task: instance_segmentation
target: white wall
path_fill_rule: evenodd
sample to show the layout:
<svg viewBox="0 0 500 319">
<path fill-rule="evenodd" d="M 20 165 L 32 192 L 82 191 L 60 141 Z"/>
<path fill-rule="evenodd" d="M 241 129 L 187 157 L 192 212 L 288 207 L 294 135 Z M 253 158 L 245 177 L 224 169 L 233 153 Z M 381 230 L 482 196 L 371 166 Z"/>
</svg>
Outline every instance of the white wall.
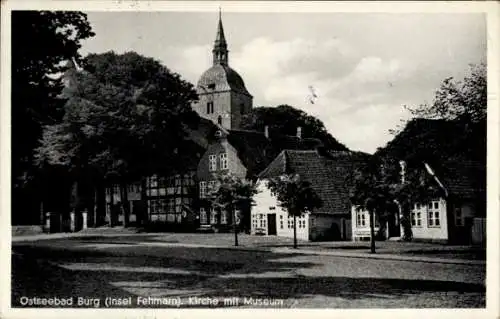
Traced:
<svg viewBox="0 0 500 319">
<path fill-rule="evenodd" d="M 352 240 L 354 241 L 359 240 L 362 238 L 370 238 L 370 217 L 369 212 L 365 210 L 359 212 L 365 216 L 365 225 L 363 226 L 358 226 L 357 219 L 357 210 L 356 206 L 352 206 L 351 209 L 351 220 L 352 236 Z M 375 233 L 376 235 L 380 227 L 375 226 L 377 227 L 374 227 Z M 387 232 L 386 234 L 386 238 L 388 236 Z"/>
<path fill-rule="evenodd" d="M 272 195 L 266 185 L 267 181 L 265 180 L 259 180 L 257 183 L 257 190 L 260 192 L 254 196 L 255 205 L 252 207 L 251 216 L 251 234 L 256 234 L 261 227 L 260 220 L 260 214 L 263 214 L 264 234 L 268 235 L 267 214 L 276 214 L 276 218 L 277 236 L 288 237 L 293 237 L 293 218 L 290 218 L 290 229 L 288 226 L 288 213 L 278 205 L 278 201 L 276 197 Z M 297 238 L 304 240 L 309 240 L 309 231 L 308 233 L 309 221 L 308 214 L 306 214 L 301 218 L 296 218 L 297 226 Z M 301 220 L 301 225 L 305 225 L 305 227 L 299 227 L 299 220 Z M 283 221 L 283 228 L 281 228 L 281 221 Z M 257 220 L 257 226 L 255 223 Z"/>
<path fill-rule="evenodd" d="M 263 234 L 268 235 L 267 214 L 276 214 L 276 218 L 277 236 L 293 238 L 294 234 L 293 221 L 293 217 L 288 217 L 288 212 L 279 206 L 277 198 L 271 194 L 270 190 L 266 186 L 267 180 L 258 180 L 257 187 L 259 193 L 254 196 L 255 204 L 252 208 L 251 217 L 251 234 L 256 234 L 262 231 L 259 229 L 263 227 Z M 314 240 L 330 232 L 332 223 L 337 223 L 340 231 L 342 231 L 341 218 L 333 215 L 323 214 L 314 214 L 306 213 L 301 217 L 296 217 L 297 229 L 297 238 L 303 240 Z"/>
<path fill-rule="evenodd" d="M 413 238 L 418 239 L 441 240 L 448 240 L 447 210 L 447 205 L 446 200 L 442 199 L 437 200 L 439 201 L 439 215 L 440 227 L 430 226 L 429 225 L 427 213 L 427 210 L 424 210 L 422 214 L 422 222 L 421 226 L 412 226 Z M 401 228 L 402 235 L 405 232 L 401 226 Z"/>
</svg>

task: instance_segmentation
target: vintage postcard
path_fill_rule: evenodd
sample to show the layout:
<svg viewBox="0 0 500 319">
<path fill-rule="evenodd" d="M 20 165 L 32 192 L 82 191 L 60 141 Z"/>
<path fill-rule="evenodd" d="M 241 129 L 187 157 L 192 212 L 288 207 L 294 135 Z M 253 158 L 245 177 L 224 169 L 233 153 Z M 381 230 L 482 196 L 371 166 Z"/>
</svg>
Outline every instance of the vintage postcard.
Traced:
<svg viewBox="0 0 500 319">
<path fill-rule="evenodd" d="M 494 318 L 499 317 L 498 176 L 498 2 L 373 2 L 87 1 L 2 1 L 2 160 L 2 318 L 102 316 L 140 318 L 208 316 L 281 316 L 368 317 L 372 316 Z"/>
</svg>

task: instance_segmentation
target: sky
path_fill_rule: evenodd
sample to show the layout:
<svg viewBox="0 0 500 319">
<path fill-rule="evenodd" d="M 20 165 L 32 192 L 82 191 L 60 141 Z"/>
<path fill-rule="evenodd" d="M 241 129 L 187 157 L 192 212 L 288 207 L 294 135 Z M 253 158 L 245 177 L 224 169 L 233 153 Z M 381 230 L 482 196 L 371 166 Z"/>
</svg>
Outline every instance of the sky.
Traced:
<svg viewBox="0 0 500 319">
<path fill-rule="evenodd" d="M 403 105 L 414 106 L 432 102 L 434 94 L 444 79 L 451 76 L 461 80 L 469 70 L 469 65 L 486 61 L 486 19 L 482 13 L 359 13 L 227 12 L 223 10 L 222 17 L 229 52 L 229 65 L 241 75 L 249 91 L 254 97 L 254 106 L 275 106 L 286 103 L 320 119 L 331 134 L 350 149 L 372 153 L 394 137 L 388 131 L 396 128 L 411 115 Z M 98 53 L 112 50 L 118 53 L 133 51 L 158 60 L 195 86 L 201 74 L 213 64 L 211 52 L 215 38 L 219 12 L 209 12 L 86 12 L 96 36 L 83 42 L 81 54 Z M 311 90 L 313 86 L 317 98 L 314 104 L 310 103 Z"/>
</svg>

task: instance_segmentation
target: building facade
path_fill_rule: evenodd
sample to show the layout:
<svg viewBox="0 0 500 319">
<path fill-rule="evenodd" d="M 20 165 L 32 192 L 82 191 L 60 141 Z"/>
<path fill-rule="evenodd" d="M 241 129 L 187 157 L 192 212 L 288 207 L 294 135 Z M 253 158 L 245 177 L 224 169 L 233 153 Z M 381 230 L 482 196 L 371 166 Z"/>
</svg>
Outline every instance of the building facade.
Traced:
<svg viewBox="0 0 500 319">
<path fill-rule="evenodd" d="M 465 244 L 476 243 L 481 244 L 485 242 L 485 218 L 486 214 L 485 199 L 485 185 L 481 186 L 480 180 L 484 178 L 485 168 L 478 163 L 464 161 L 460 163 L 449 161 L 439 171 L 432 168 L 426 163 L 422 165 L 422 172 L 432 177 L 441 195 L 424 202 L 413 203 L 411 207 L 410 218 L 413 240 L 431 241 L 458 244 Z M 370 221 L 369 212 L 352 207 L 351 211 L 352 219 L 356 221 L 352 226 L 353 240 L 370 240 Z M 400 221 L 402 217 L 402 212 L 390 215 L 395 221 L 384 221 L 384 231 L 381 239 L 400 238 L 404 231 Z M 379 228 L 379 222 L 376 217 L 375 224 L 376 233 Z"/>
<path fill-rule="evenodd" d="M 257 235 L 274 235 L 286 237 L 294 237 L 293 217 L 284 209 L 280 207 L 276 197 L 267 186 L 268 180 L 284 174 L 298 174 L 300 178 L 308 182 L 322 201 L 322 206 L 313 211 L 304 213 L 301 217 L 296 218 L 297 228 L 297 238 L 304 240 L 348 240 L 352 239 L 351 228 L 351 219 L 349 193 L 352 173 L 356 168 L 367 160 L 367 154 L 352 152 L 329 152 L 318 150 L 283 150 L 259 175 L 258 188 L 260 192 L 255 197 L 255 204 L 252 208 L 251 217 L 251 233 Z"/>
</svg>

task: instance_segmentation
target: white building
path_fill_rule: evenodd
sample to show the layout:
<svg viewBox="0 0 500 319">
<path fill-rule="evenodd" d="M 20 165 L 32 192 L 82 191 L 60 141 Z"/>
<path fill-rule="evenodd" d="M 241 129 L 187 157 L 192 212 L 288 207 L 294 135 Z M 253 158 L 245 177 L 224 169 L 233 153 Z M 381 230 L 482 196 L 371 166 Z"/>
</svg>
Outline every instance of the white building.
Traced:
<svg viewBox="0 0 500 319">
<path fill-rule="evenodd" d="M 480 180 L 484 179 L 485 168 L 478 163 L 463 161 L 459 163 L 451 161 L 444 163 L 437 172 L 427 164 L 422 165 L 422 174 L 427 174 L 434 180 L 440 195 L 424 203 L 413 203 L 410 216 L 413 239 L 417 240 L 467 244 L 473 242 L 485 242 L 485 188 L 481 187 Z M 352 227 L 353 240 L 370 240 L 370 220 L 368 212 L 351 207 L 351 214 L 353 222 Z M 403 234 L 403 228 L 400 222 L 401 213 L 393 215 L 386 223 L 384 238 L 399 237 Z M 378 220 L 375 227 L 378 232 Z"/>
<path fill-rule="evenodd" d="M 366 160 L 366 154 L 351 152 L 336 152 L 328 153 L 315 150 L 283 150 L 259 176 L 257 188 L 260 192 L 254 197 L 255 203 L 251 213 L 251 234 L 258 235 L 274 235 L 286 237 L 293 237 L 293 217 L 288 215 L 287 211 L 279 206 L 276 196 L 272 194 L 266 184 L 269 179 L 285 174 L 295 173 L 299 174 L 300 178 L 309 182 L 322 201 L 322 207 L 307 213 L 296 219 L 297 227 L 297 238 L 304 240 L 351 240 L 351 219 L 349 195 L 350 179 L 351 174 L 357 165 Z"/>
</svg>

